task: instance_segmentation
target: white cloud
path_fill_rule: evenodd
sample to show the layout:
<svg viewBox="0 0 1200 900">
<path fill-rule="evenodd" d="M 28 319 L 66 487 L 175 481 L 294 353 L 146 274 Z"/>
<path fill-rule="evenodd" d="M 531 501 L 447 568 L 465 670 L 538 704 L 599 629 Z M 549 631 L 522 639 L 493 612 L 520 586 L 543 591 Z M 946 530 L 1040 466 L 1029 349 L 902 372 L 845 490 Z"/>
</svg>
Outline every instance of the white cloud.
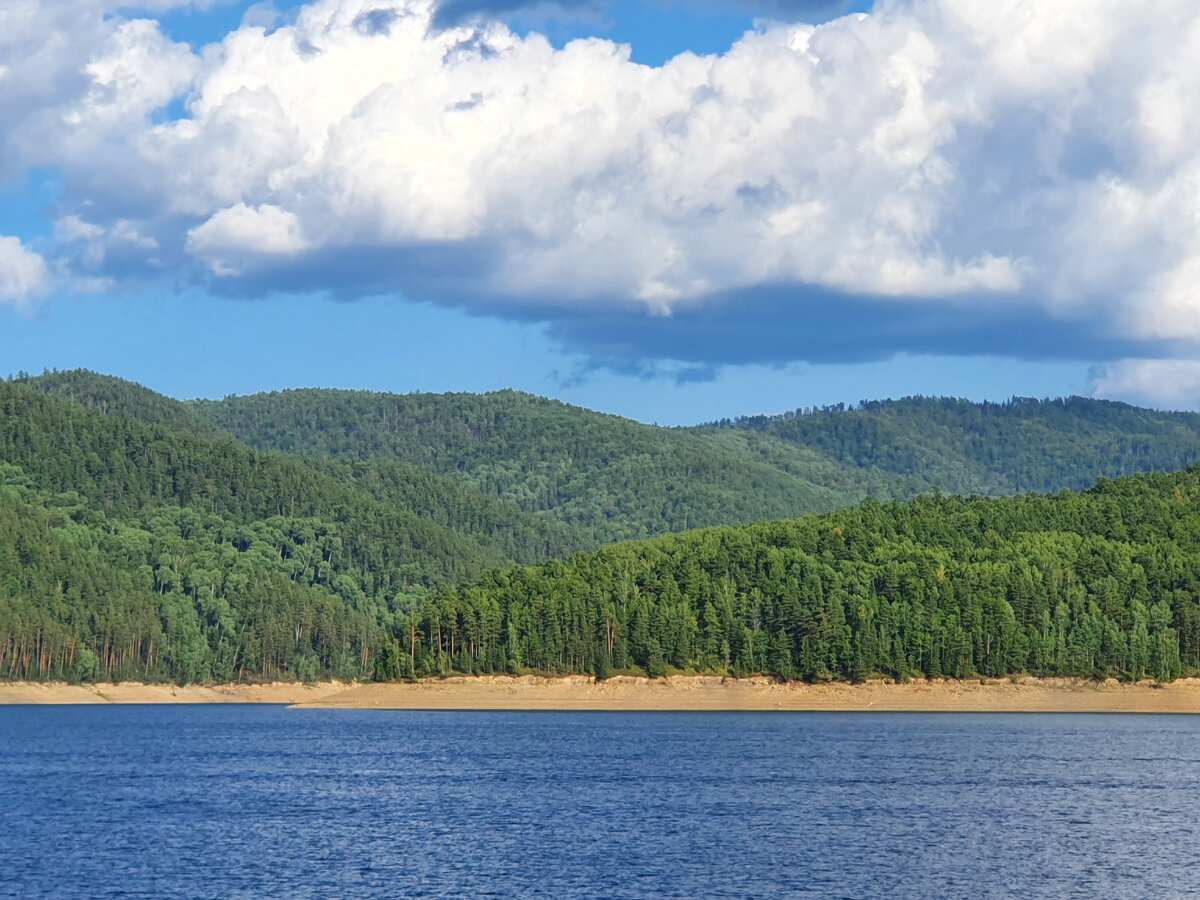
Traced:
<svg viewBox="0 0 1200 900">
<path fill-rule="evenodd" d="M 22 308 L 49 287 L 49 277 L 46 263 L 40 255 L 26 248 L 18 238 L 9 236 L 0 236 L 0 304 L 10 303 Z"/>
<path fill-rule="evenodd" d="M 240 275 L 257 256 L 292 256 L 306 249 L 308 245 L 301 232 L 300 222 L 294 213 L 266 204 L 255 209 L 239 204 L 219 211 L 201 225 L 188 232 L 187 252 L 207 262 L 216 275 Z"/>
<path fill-rule="evenodd" d="M 522 39 L 500 24 L 434 30 L 432 0 L 317 0 L 276 31 L 248 24 L 200 55 L 166 39 L 153 21 L 100 17 L 100 2 L 9 0 L 0 16 L 0 61 L 6 72 L 0 114 L 15 124 L 3 157 L 9 171 L 33 164 L 59 166 L 67 182 L 63 219 L 102 229 L 103 239 L 63 231 L 64 243 L 87 244 L 75 263 L 103 275 L 120 229 L 155 243 L 122 242 L 121 266 L 140 251 L 151 265 L 191 266 L 231 280 L 354 250 L 397 253 L 393 284 L 412 287 L 411 256 L 433 248 L 474 264 L 469 280 L 451 263 L 443 283 L 426 276 L 419 288 L 454 302 L 640 308 L 664 315 L 755 285 L 798 285 L 951 305 L 955 311 L 1032 302 L 1053 318 L 1088 321 L 1092 332 L 1156 341 L 1200 338 L 1200 91 L 1200 9 L 1193 0 L 1028 0 L 1018 3 L 965 0 L 883 0 L 875 12 L 818 26 L 768 24 L 742 38 L 723 56 L 682 55 L 658 69 L 633 64 L 626 48 L 603 40 L 576 41 L 557 51 L 539 34 Z M 161 109 L 181 97 L 187 117 L 161 122 Z"/>
<path fill-rule="evenodd" d="M 1098 367 L 1092 373 L 1089 386 L 1093 396 L 1115 399 L 1166 409 L 1195 409 L 1200 407 L 1200 360 L 1188 359 L 1159 359 L 1151 360 L 1129 359 Z"/>
</svg>

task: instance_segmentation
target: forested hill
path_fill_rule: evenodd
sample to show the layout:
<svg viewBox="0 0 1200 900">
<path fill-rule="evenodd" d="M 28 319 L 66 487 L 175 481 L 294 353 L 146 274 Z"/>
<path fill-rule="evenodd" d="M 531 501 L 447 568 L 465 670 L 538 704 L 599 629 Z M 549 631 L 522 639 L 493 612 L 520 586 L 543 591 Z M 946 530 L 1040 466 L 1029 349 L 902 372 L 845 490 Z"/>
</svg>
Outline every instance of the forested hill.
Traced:
<svg viewBox="0 0 1200 900">
<path fill-rule="evenodd" d="M 772 436 L 815 450 L 846 465 L 911 477 L 954 493 L 993 495 L 1087 487 L 1101 477 L 1111 478 L 1146 471 L 1173 471 L 1200 460 L 1200 413 L 1151 411 L 1118 402 L 1077 397 L 1048 400 L 1017 398 L 1001 403 L 979 403 L 949 398 L 911 397 L 893 401 L 864 402 L 855 408 L 834 407 L 801 409 L 781 416 L 760 416 L 721 421 L 712 427 Z"/>
<path fill-rule="evenodd" d="M 55 396 L 72 401 L 110 417 L 132 419 L 151 425 L 158 425 L 177 430 L 186 430 L 210 437 L 224 433 L 187 405 L 134 382 L 81 369 L 62 371 L 48 371 L 34 378 L 23 373 L 15 380 L 43 394 Z"/>
<path fill-rule="evenodd" d="M 394 620 L 418 604 L 426 588 L 475 576 L 487 569 L 571 553 L 587 541 L 563 525 L 534 519 L 516 507 L 452 480 L 392 461 L 360 462 L 313 459 L 252 450 L 225 434 L 208 435 L 153 425 L 42 393 L 17 382 L 0 382 L 0 677 L 113 677 L 190 680 L 225 679 L 245 672 L 255 677 L 367 675 L 374 648 Z"/>
<path fill-rule="evenodd" d="M 1111 481 L 1083 493 L 970 501 L 937 493 L 906 504 L 868 502 L 818 517 L 712 529 L 595 550 L 602 539 L 716 521 L 729 523 L 861 497 L 867 490 L 913 492 L 929 482 L 883 470 L 861 436 L 817 450 L 794 443 L 788 428 L 807 419 L 870 423 L 871 408 L 702 429 L 659 429 L 512 392 L 484 395 L 407 395 L 306 391 L 187 404 L 89 372 L 0 382 L 0 678 L 207 679 L 382 676 L 462 671 L 666 671 L 668 667 L 811 678 L 1031 672 L 1166 677 L 1200 667 L 1200 486 L 1196 470 Z M 979 439 L 948 436 L 954 419 L 1033 423 L 1019 448 L 1000 425 L 978 426 L 1023 460 L 1012 472 L 1035 472 L 1037 434 L 1063 454 L 1050 470 L 1076 478 L 1089 467 L 1154 465 L 1195 447 L 1188 418 L 1087 401 L 961 407 L 956 400 L 881 404 L 876 418 L 899 435 L 900 410 L 930 410 L 924 431 L 908 425 L 907 453 L 923 452 L 916 435 L 979 468 Z M 264 445 L 284 444 L 304 455 L 248 447 L 229 432 Z M 1060 431 L 1033 426 L 1044 420 L 1067 423 Z"/>
<path fill-rule="evenodd" d="M 676 669 L 747 675 L 756 672 L 809 680 L 890 677 L 1030 674 L 1169 679 L 1200 668 L 1200 471 L 1191 469 L 1178 473 L 1133 476 L 1077 493 L 992 499 L 928 495 L 906 503 L 867 504 L 819 516 L 694 532 L 611 546 L 601 551 L 494 575 L 437 596 L 383 654 L 381 674 L 406 675 L 415 659 L 416 672 L 507 668 L 596 673 L 637 667 L 655 676 Z"/>
<path fill-rule="evenodd" d="M 853 409 L 804 410 L 783 416 L 747 418 L 694 428 L 659 428 L 514 391 L 479 394 L 400 394 L 310 389 L 180 403 L 129 383 L 84 372 L 61 372 L 29 379 L 30 386 L 115 414 L 192 430 L 219 429 L 258 449 L 356 461 L 398 461 L 453 480 L 484 495 L 515 505 L 538 521 L 570 528 L 579 547 L 714 525 L 735 525 L 855 505 L 867 496 L 904 499 L 936 487 L 952 493 L 996 495 L 1086 487 L 1102 477 L 1181 468 L 1200 459 L 1200 414 L 1155 412 L 1119 403 L 1078 398 L 981 403 L 929 397 L 867 403 Z"/>
<path fill-rule="evenodd" d="M 185 404 L 189 410 L 256 448 L 353 459 L 394 459 L 457 479 L 488 495 L 513 502 L 526 512 L 586 531 L 596 544 L 715 524 L 737 524 L 831 509 L 872 496 L 909 496 L 923 486 L 902 476 L 865 471 L 833 461 L 805 448 L 767 435 L 728 432 L 703 434 L 652 426 L 513 391 L 484 394 L 385 394 L 331 390 L 296 390 Z"/>
<path fill-rule="evenodd" d="M 307 390 L 258 395 L 195 404 L 195 411 L 254 446 L 295 451 L 397 458 L 459 478 L 540 514 L 545 513 L 588 527 L 603 541 L 823 511 L 860 502 L 865 497 L 904 499 L 935 487 L 954 493 L 992 495 L 1086 487 L 1099 479 L 1155 470 L 1177 470 L 1200 459 L 1200 414 L 1155 412 L 1113 402 L 1084 399 L 990 403 L 921 398 L 864 404 L 862 408 L 765 419 L 743 419 L 738 427 L 658 428 L 520 393 L 413 395 Z"/>
</svg>

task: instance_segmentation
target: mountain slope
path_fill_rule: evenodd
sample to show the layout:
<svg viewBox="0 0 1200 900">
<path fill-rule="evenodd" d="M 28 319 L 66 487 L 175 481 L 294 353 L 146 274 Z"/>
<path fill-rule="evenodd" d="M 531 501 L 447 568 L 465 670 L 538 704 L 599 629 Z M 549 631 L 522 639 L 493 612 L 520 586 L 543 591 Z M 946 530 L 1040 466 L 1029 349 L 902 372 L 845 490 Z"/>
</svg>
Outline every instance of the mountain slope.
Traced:
<svg viewBox="0 0 1200 900">
<path fill-rule="evenodd" d="M 610 546 L 592 554 L 499 573 L 435 597 L 423 609 L 423 646 L 411 648 L 402 632 L 387 658 L 394 674 L 405 674 L 414 649 L 418 672 L 452 664 L 465 672 L 507 667 L 598 674 L 636 666 L 655 676 L 674 668 L 740 675 L 759 673 L 817 681 L 832 678 L 1003 675 L 1022 673 L 1167 680 L 1200 667 L 1200 469 L 1143 475 L 1102 483 L 1087 492 L 1001 498 L 923 497 L 906 503 L 876 504 L 801 519 L 705 530 Z M 493 629 L 471 629 L 471 650 L 447 662 L 448 635 L 462 635 L 482 609 L 499 609 Z"/>
<path fill-rule="evenodd" d="M 204 680 L 238 677 L 362 677 L 371 673 L 373 651 L 395 619 L 417 605 L 429 586 L 476 576 L 486 570 L 573 552 L 582 540 L 558 523 L 537 521 L 513 506 L 453 480 L 391 461 L 352 462 L 256 451 L 201 423 L 199 433 L 125 418 L 112 403 L 87 406 L 13 382 L 0 382 L 0 678 L 130 678 Z M 151 399 L 162 421 L 174 419 L 170 401 Z"/>
<path fill-rule="evenodd" d="M 861 472 L 789 442 L 751 433 L 696 433 L 647 425 L 514 391 L 483 394 L 387 394 L 326 390 L 295 390 L 189 404 L 201 417 L 255 447 L 340 457 L 391 458 L 463 479 L 487 494 L 511 500 L 525 510 L 587 529 L 599 543 L 704 525 L 737 523 L 835 508 L 872 494 L 887 497 L 912 494 L 919 486 L 900 475 Z"/>
<path fill-rule="evenodd" d="M 151 425 L 158 425 L 177 430 L 186 430 L 206 436 L 213 437 L 223 432 L 208 422 L 185 404 L 134 382 L 81 369 L 60 371 L 47 371 L 36 377 L 25 376 L 15 380 L 44 395 L 58 397 L 72 401 L 106 416 L 136 420 Z"/>
<path fill-rule="evenodd" d="M 996 495 L 1086 487 L 1102 476 L 1110 478 L 1147 471 L 1176 470 L 1200 460 L 1200 413 L 1150 411 L 1118 402 L 1075 397 L 1047 400 L 1017 398 L 1003 403 L 980 403 L 948 398 L 911 397 L 895 401 L 865 402 L 855 409 L 810 409 L 773 417 L 749 417 L 721 423 L 728 430 L 772 436 L 815 450 L 851 467 L 911 477 L 951 492 Z"/>
<path fill-rule="evenodd" d="M 1104 482 L 1086 493 L 973 501 L 940 495 L 883 506 L 873 500 L 822 516 L 664 537 L 555 560 L 613 535 L 682 527 L 713 516 L 758 518 L 776 508 L 862 497 L 865 483 L 910 493 L 932 481 L 1011 491 L 1026 478 L 1082 477 L 1084 472 L 1186 459 L 1195 445 L 1194 417 L 1082 400 L 980 405 L 917 399 L 854 410 L 691 429 L 660 429 L 523 395 L 397 395 L 312 391 L 186 404 L 92 373 L 61 373 L 63 377 L 0 383 L 0 677 L 207 679 L 519 670 L 594 671 L 633 667 L 656 673 L 672 667 L 810 678 L 1013 672 L 1170 677 L 1200 667 L 1200 516 L 1200 478 L 1195 470 Z M 231 428 L 305 454 L 251 449 L 223 430 Z M 835 460 L 795 441 L 820 443 Z"/>
<path fill-rule="evenodd" d="M 1085 487 L 1097 479 L 1153 470 L 1175 470 L 1200 459 L 1200 414 L 1155 412 L 1123 404 L 1075 397 L 1051 401 L 1020 400 L 979 404 L 943 397 L 865 403 L 854 409 L 807 410 L 776 417 L 751 417 L 692 428 L 659 428 L 514 391 L 485 394 L 384 394 L 360 391 L 306 389 L 179 404 L 139 387 L 86 372 L 51 373 L 29 381 L 40 390 L 67 395 L 119 415 L 200 431 L 206 428 L 229 432 L 253 447 L 382 465 L 398 463 L 444 476 L 487 497 L 513 504 L 547 528 L 564 528 L 541 544 L 576 549 L 696 527 L 745 523 L 854 505 L 867 496 L 885 499 L 910 497 L 935 487 L 951 492 L 992 496 Z"/>
</svg>

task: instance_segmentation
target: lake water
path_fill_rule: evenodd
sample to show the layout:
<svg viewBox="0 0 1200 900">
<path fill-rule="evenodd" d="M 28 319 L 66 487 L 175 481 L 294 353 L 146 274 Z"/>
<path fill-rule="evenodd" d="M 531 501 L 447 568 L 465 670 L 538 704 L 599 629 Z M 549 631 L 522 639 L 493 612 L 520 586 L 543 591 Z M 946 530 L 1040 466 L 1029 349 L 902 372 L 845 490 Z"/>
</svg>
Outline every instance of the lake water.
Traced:
<svg viewBox="0 0 1200 900">
<path fill-rule="evenodd" d="M 1072 715 L 539 713 L 300 710 L 259 706 L 0 707 L 0 896 L 29 897 L 935 897 L 1167 897 L 1195 895 L 1200 884 L 1200 717 Z"/>
</svg>

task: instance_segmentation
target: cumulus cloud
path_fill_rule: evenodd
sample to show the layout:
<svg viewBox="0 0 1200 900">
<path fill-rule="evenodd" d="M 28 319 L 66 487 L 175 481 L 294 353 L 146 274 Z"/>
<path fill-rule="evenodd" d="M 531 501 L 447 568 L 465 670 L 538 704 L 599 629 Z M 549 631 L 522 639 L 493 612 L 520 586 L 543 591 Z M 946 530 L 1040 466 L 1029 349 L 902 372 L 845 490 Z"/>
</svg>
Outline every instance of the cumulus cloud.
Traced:
<svg viewBox="0 0 1200 900">
<path fill-rule="evenodd" d="M 49 284 L 48 268 L 42 257 L 26 248 L 18 238 L 9 236 L 0 236 L 0 304 L 8 303 L 22 307 L 47 289 Z"/>
<path fill-rule="evenodd" d="M 295 214 L 276 206 L 265 204 L 255 209 L 240 204 L 220 210 L 206 221 L 188 232 L 186 248 L 190 254 L 206 261 L 217 275 L 238 275 L 244 271 L 248 263 L 247 256 L 294 256 L 309 246 L 301 233 L 300 221 Z"/>
<path fill-rule="evenodd" d="M 1094 396 L 1125 400 L 1133 403 L 1168 409 L 1195 409 L 1200 406 L 1200 359 L 1126 359 L 1096 367 L 1092 370 L 1089 386 Z"/>
<path fill-rule="evenodd" d="M 710 365 L 739 361 L 758 344 L 781 358 L 810 359 L 915 350 L 1099 359 L 1200 346 L 1200 93 L 1200 10 L 1192 0 L 881 1 L 873 12 L 819 24 L 762 24 L 721 56 L 682 55 L 655 69 L 630 62 L 628 48 L 595 38 L 556 49 L 537 33 L 522 38 L 495 20 L 446 25 L 431 0 L 317 0 L 275 30 L 248 24 L 199 54 L 166 38 L 153 20 L 101 15 L 99 2 L 10 0 L 0 20 L 0 64 L 16 89 L 0 92 L 0 114 L 20 127 L 6 130 L 1 171 L 43 164 L 63 172 L 59 255 L 82 275 L 123 279 L 180 271 L 236 294 L 301 286 L 352 295 L 390 291 L 491 313 L 545 320 L 563 340 L 599 356 L 655 355 Z M 186 115 L 172 120 L 162 110 L 182 100 Z"/>
</svg>

